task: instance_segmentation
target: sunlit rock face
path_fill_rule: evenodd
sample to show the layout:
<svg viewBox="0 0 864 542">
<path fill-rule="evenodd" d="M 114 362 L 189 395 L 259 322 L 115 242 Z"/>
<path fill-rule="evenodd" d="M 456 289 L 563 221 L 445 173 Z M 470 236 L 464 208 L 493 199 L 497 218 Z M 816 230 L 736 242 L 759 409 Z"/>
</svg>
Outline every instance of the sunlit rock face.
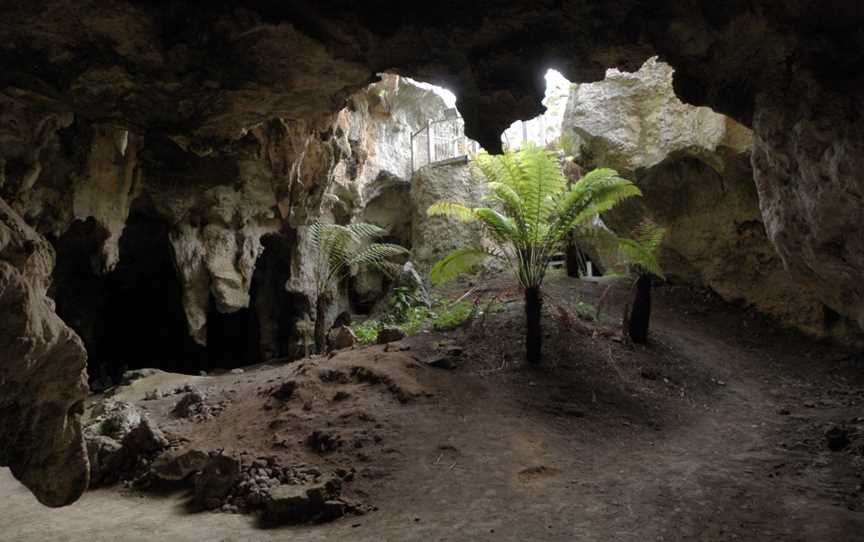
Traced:
<svg viewBox="0 0 864 542">
<path fill-rule="evenodd" d="M 672 87 L 673 70 L 671 66 L 651 58 L 636 72 L 628 73 L 613 69 L 608 71 L 604 81 L 572 85 L 562 124 L 565 145 L 581 153 L 581 158 L 595 164 L 611 167 L 623 173 L 631 174 L 638 169 L 655 166 L 671 154 L 691 149 L 713 152 L 722 146 L 736 152 L 749 152 L 752 140 L 751 131 L 736 122 L 705 107 L 695 107 L 682 103 L 675 95 Z"/>
<path fill-rule="evenodd" d="M 42 503 L 51 506 L 62 506 L 75 501 L 87 487 L 89 468 L 81 430 L 81 417 L 86 392 L 86 354 L 80 338 L 55 315 L 53 301 L 46 296 L 54 263 L 54 252 L 50 244 L 25 223 L 5 201 L 0 198 L 0 313 L 2 317 L 0 328 L 0 388 L 0 466 L 9 466 L 14 476 L 27 486 Z"/>
<path fill-rule="evenodd" d="M 806 332 L 822 336 L 847 330 L 826 325 L 823 305 L 800 275 L 786 270 L 766 234 L 750 163 L 751 131 L 732 120 L 707 108 L 685 105 L 672 93 L 673 68 L 651 58 L 638 72 L 628 73 L 610 70 L 605 81 L 573 86 L 563 125 L 565 140 L 584 165 L 591 167 L 611 167 L 637 182 L 644 197 L 628 201 L 603 217 L 609 225 L 626 235 L 646 216 L 668 229 L 660 260 L 669 277 L 710 287 L 727 300 L 748 304 Z"/>
</svg>

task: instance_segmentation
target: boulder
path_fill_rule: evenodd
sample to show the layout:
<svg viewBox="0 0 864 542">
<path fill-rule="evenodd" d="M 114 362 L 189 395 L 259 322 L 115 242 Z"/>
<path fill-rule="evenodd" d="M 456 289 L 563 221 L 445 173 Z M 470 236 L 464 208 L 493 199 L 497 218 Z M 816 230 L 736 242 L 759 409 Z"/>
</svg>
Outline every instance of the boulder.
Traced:
<svg viewBox="0 0 864 542">
<path fill-rule="evenodd" d="M 341 491 L 341 481 L 336 478 L 322 484 L 281 485 L 271 490 L 265 509 L 265 520 L 272 524 L 293 524 L 319 521 L 317 522 L 329 521 L 343 516 L 347 509 L 344 502 L 337 500 Z"/>
<path fill-rule="evenodd" d="M 85 430 L 88 435 L 100 435 L 110 437 L 118 441 L 123 439 L 126 435 L 141 423 L 142 415 L 139 409 L 131 403 L 109 399 L 95 405 L 90 413 L 92 417 L 88 423 Z"/>
<path fill-rule="evenodd" d="M 411 261 L 409 261 L 404 264 L 401 272 L 396 282 L 396 287 L 403 288 L 410 292 L 417 301 L 428 307 L 432 307 L 428 292 L 420 275 Z"/>
<path fill-rule="evenodd" d="M 176 404 L 172 410 L 173 415 L 180 418 L 187 418 L 202 411 L 206 406 L 205 404 L 206 396 L 201 390 L 193 389 L 193 390 L 185 394 Z"/>
<path fill-rule="evenodd" d="M 119 441 L 113 438 L 95 433 L 92 429 L 100 427 L 100 423 L 89 426 L 86 432 L 88 454 L 90 461 L 91 482 L 94 486 L 114 483 L 120 480 L 133 478 L 143 470 L 144 465 L 158 453 L 168 447 L 168 441 L 156 425 L 145 416 L 139 414 L 137 425 L 126 432 Z"/>
<path fill-rule="evenodd" d="M 168 481 L 178 481 L 183 480 L 195 473 L 204 469 L 208 463 L 209 459 L 209 455 L 205 452 L 193 449 L 184 451 L 174 450 L 170 450 L 163 453 L 156 458 L 151 465 L 150 470 L 157 478 Z"/>
<path fill-rule="evenodd" d="M 339 326 L 331 330 L 328 335 L 328 344 L 330 350 L 339 350 L 353 347 L 357 341 L 357 337 L 349 326 Z"/>
<path fill-rule="evenodd" d="M 110 477 L 109 459 L 117 453 L 121 448 L 121 444 L 115 440 L 106 436 L 99 435 L 86 438 L 86 443 L 90 468 L 90 480 L 91 486 L 99 485 L 105 479 Z"/>
<path fill-rule="evenodd" d="M 711 288 L 726 300 L 752 306 L 790 326 L 820 337 L 831 332 L 826 328 L 822 303 L 798 274 L 787 271 L 766 234 L 750 158 L 752 135 L 748 129 L 709 109 L 685 105 L 673 94 L 673 68 L 652 58 L 633 74 L 610 69 L 604 82 L 573 85 L 563 126 L 578 161 L 585 167 L 612 167 L 635 182 L 643 192 L 643 197 L 630 199 L 603 215 L 603 221 L 620 235 L 627 235 L 646 217 L 668 229 L 660 254 L 660 262 L 668 278 Z"/>
<path fill-rule="evenodd" d="M 451 218 L 442 216 L 428 217 L 425 212 L 431 205 L 440 201 L 449 201 L 471 206 L 479 205 L 485 193 L 483 184 L 472 175 L 468 162 L 454 164 L 427 166 L 415 172 L 411 182 L 411 196 L 414 212 L 412 224 L 412 261 L 421 272 L 427 272 L 440 259 L 456 249 L 466 245 L 481 244 L 484 238 L 478 224 L 466 224 Z"/>
<path fill-rule="evenodd" d="M 401 340 L 406 336 L 403 330 L 394 326 L 386 326 L 379 331 L 377 339 L 378 344 L 385 344 Z"/>
<path fill-rule="evenodd" d="M 150 457 L 168 447 L 169 444 L 167 439 L 155 423 L 146 417 L 142 417 L 140 423 L 125 436 L 121 442 L 122 450 L 130 456 L 146 457 Z"/>
</svg>

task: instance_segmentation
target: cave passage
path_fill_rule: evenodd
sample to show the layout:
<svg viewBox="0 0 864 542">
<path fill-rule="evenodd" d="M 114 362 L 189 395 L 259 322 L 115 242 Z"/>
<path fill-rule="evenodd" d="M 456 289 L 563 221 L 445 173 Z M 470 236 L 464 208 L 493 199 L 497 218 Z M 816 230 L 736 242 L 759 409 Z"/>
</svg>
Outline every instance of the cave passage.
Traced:
<svg viewBox="0 0 864 542">
<path fill-rule="evenodd" d="M 132 211 L 120 240 L 120 258 L 116 268 L 103 277 L 95 272 L 93 262 L 106 235 L 92 220 L 75 222 L 69 230 L 55 242 L 58 256 L 53 291 L 58 313 L 83 339 L 88 353 L 88 374 L 93 387 L 104 387 L 120 381 L 124 371 L 139 368 L 156 368 L 175 372 L 192 373 L 202 369 L 206 360 L 206 350 L 194 342 L 189 335 L 182 305 L 182 290 L 175 268 L 172 249 L 168 238 L 169 225 L 146 212 Z"/>
<path fill-rule="evenodd" d="M 258 318 L 254 308 L 244 308 L 232 313 L 220 313 L 216 308 L 216 303 L 211 294 L 207 319 L 207 338 L 206 359 L 208 368 L 232 369 L 256 363 L 261 360 L 259 345 L 260 338 Z"/>
<path fill-rule="evenodd" d="M 104 316 L 105 330 L 94 356 L 97 366 L 103 364 L 112 368 L 112 377 L 116 382 L 119 370 L 148 367 L 176 372 L 193 373 L 204 368 L 207 352 L 189 336 L 182 301 L 182 289 L 175 267 L 172 247 L 169 241 L 169 226 L 162 220 L 140 213 L 133 213 L 130 217 L 120 241 L 120 260 L 115 270 L 106 277 L 105 291 L 108 298 Z"/>
</svg>

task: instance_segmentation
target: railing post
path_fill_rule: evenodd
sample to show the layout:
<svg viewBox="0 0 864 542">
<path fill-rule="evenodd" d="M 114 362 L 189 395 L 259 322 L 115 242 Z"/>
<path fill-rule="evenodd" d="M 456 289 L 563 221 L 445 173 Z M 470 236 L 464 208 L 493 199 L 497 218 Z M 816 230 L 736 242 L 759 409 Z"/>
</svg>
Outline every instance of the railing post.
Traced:
<svg viewBox="0 0 864 542">
<path fill-rule="evenodd" d="M 522 145 L 523 147 L 528 139 L 527 123 L 524 121 L 520 121 L 522 126 Z"/>
<path fill-rule="evenodd" d="M 428 164 L 430 165 L 433 163 L 434 159 L 433 155 L 434 149 L 433 137 L 432 132 L 432 123 L 431 119 L 427 119 L 427 150 Z"/>
</svg>

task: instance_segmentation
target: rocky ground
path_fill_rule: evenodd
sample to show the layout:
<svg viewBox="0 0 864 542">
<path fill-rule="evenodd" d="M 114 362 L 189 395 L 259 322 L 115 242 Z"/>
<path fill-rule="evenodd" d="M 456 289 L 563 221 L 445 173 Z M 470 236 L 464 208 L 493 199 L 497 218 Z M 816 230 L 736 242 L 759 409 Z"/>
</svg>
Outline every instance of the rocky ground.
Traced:
<svg viewBox="0 0 864 542">
<path fill-rule="evenodd" d="M 496 309 L 453 332 L 420 334 L 390 344 L 350 349 L 293 363 L 271 363 L 206 378 L 147 371 L 129 375 L 129 384 L 90 400 L 85 416 L 97 486 L 71 507 L 51 511 L 42 507 L 5 472 L 0 475 L 0 540 L 333 540 L 853 540 L 861 534 L 864 461 L 864 389 L 860 355 L 785 332 L 747 310 L 723 304 L 707 293 L 671 286 L 657 289 L 653 341 L 645 348 L 622 341 L 614 325 L 628 286 L 614 282 L 599 324 L 576 316 L 590 314 L 578 300 L 597 304 L 608 283 L 577 281 L 555 274 L 546 285 L 546 367 L 532 369 L 521 364 L 522 307 L 516 291 L 499 278 L 475 291 L 484 306 L 495 298 Z M 442 294 L 461 295 L 471 285 L 462 285 Z"/>
</svg>

